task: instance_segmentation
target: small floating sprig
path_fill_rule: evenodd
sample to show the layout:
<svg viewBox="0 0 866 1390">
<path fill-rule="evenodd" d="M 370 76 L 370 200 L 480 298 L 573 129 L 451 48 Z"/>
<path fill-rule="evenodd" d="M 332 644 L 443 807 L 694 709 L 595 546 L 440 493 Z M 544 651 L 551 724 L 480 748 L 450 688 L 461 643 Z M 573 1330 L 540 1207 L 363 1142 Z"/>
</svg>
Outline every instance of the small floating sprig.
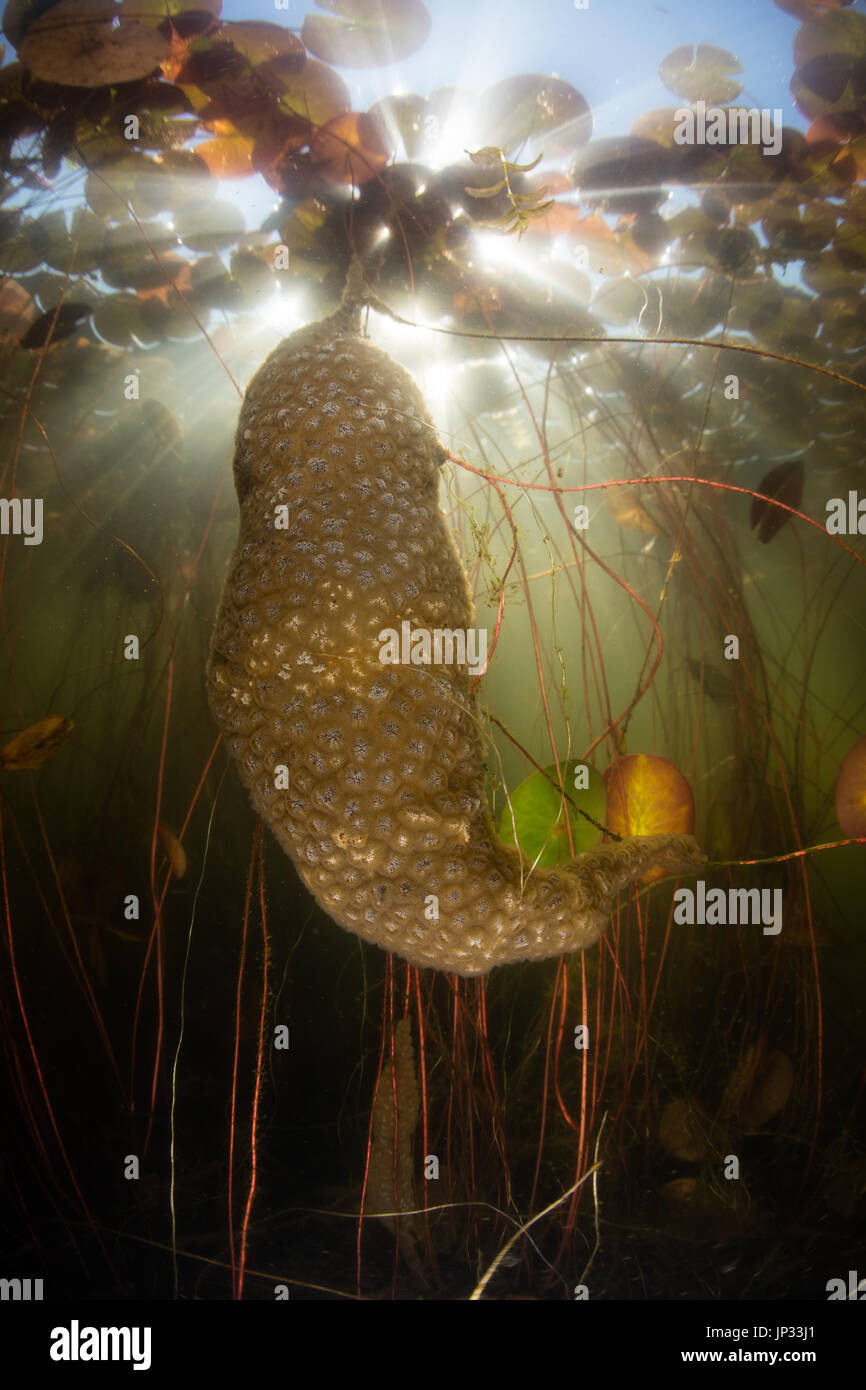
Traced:
<svg viewBox="0 0 866 1390">
<path fill-rule="evenodd" d="M 504 152 L 500 147 L 486 146 L 476 152 L 466 151 L 474 164 L 490 169 L 491 173 L 498 167 L 502 175 L 494 184 L 478 188 L 465 186 L 465 192 L 471 196 L 482 199 L 495 197 L 504 191 L 510 203 L 509 211 L 501 217 L 491 220 L 487 225 L 501 228 L 506 235 L 516 231 L 521 238 L 533 219 L 543 216 L 553 205 L 554 199 L 538 202 L 548 191 L 547 185 L 523 194 L 513 191 L 510 180 L 514 174 L 530 172 L 538 166 L 542 158 L 541 153 L 531 162 L 523 165 L 507 161 Z"/>
</svg>

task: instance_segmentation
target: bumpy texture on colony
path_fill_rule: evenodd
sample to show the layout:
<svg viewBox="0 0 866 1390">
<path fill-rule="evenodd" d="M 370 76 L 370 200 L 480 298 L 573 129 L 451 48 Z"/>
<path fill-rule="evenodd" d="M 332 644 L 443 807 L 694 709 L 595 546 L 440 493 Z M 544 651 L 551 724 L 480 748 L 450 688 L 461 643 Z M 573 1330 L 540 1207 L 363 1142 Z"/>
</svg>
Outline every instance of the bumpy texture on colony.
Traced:
<svg viewBox="0 0 866 1390">
<path fill-rule="evenodd" d="M 589 947 L 603 932 L 618 891 L 657 864 L 673 871 L 697 867 L 704 859 L 690 836 L 639 837 L 602 845 L 556 870 L 533 870 L 494 835 L 486 804 L 482 738 L 468 670 L 455 665 L 382 665 L 379 634 L 385 628 L 469 629 L 474 615 L 466 579 L 438 503 L 439 468 L 446 455 L 415 382 L 388 355 L 360 336 L 361 293 L 354 289 L 338 312 L 289 336 L 270 355 L 247 389 L 237 430 L 234 472 L 241 523 L 217 618 L 208 672 L 210 704 L 256 808 L 293 861 L 310 891 L 335 922 L 412 963 L 469 976 L 501 964 L 543 958 Z M 288 789 L 279 788 L 279 766 L 288 768 Z"/>
</svg>

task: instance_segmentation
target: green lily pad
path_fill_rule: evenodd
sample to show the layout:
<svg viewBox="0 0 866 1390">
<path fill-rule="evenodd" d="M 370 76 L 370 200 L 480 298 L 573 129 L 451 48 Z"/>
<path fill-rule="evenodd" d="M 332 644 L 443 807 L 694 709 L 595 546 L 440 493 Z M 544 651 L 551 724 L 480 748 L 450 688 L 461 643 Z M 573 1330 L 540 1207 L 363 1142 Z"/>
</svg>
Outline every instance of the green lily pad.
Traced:
<svg viewBox="0 0 866 1390">
<path fill-rule="evenodd" d="M 728 51 L 712 45 L 699 44 L 681 46 L 667 54 L 659 66 L 659 74 L 663 83 L 678 96 L 690 101 L 704 100 L 708 105 L 733 101 L 744 88 L 731 74 L 743 72 L 738 59 Z"/>
<path fill-rule="evenodd" d="M 323 15 L 308 14 L 303 22 L 300 36 L 306 49 L 327 63 L 356 68 L 367 68 L 398 61 L 415 52 L 428 37 L 431 29 L 430 15 L 421 0 L 316 0 L 317 7 L 329 12 Z"/>
<path fill-rule="evenodd" d="M 568 836 L 566 816 L 571 826 L 575 853 L 579 854 L 594 847 L 602 838 L 602 831 L 574 808 L 579 808 L 599 822 L 604 822 L 607 798 L 604 780 L 592 767 L 570 761 L 562 765 L 563 784 L 572 800 L 565 800 L 560 790 L 555 764 L 526 778 L 511 794 L 500 821 L 499 834 L 504 844 L 518 844 L 530 864 L 551 867 L 568 862 L 572 857 Z M 586 767 L 588 786 L 584 789 L 575 789 L 575 771 Z"/>
</svg>

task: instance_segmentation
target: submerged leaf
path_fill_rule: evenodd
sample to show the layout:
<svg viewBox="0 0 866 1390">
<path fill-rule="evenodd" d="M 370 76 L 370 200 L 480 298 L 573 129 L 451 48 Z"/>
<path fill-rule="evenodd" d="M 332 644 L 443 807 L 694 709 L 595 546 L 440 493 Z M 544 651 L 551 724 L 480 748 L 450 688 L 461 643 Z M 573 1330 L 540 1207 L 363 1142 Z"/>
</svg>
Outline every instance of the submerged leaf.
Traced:
<svg viewBox="0 0 866 1390">
<path fill-rule="evenodd" d="M 576 761 L 562 764 L 563 785 L 570 800 L 566 800 L 560 788 L 555 765 L 530 775 L 510 795 L 510 805 L 506 805 L 499 828 L 500 839 L 509 844 L 518 843 L 525 858 L 533 865 L 550 866 L 566 863 L 571 857 L 566 819 L 571 827 L 575 854 L 583 853 L 598 843 L 603 832 L 592 822 L 604 823 L 606 799 L 603 779 L 593 768 L 587 767 L 588 787 L 580 791 L 574 788 Z M 586 819 L 575 807 L 587 813 L 593 820 Z"/>
<path fill-rule="evenodd" d="M 722 1245 L 739 1238 L 755 1214 L 748 1197 L 741 1193 L 737 1184 L 727 1184 L 736 1191 L 725 1194 L 725 1199 L 705 1182 L 693 1177 L 675 1179 L 659 1189 L 658 1194 L 664 1204 L 666 1224 L 676 1229 L 682 1239 L 710 1245 Z"/>
<path fill-rule="evenodd" d="M 760 1128 L 783 1109 L 789 1100 L 794 1083 L 794 1071 L 790 1057 L 778 1050 L 772 1050 L 758 1069 L 748 1094 L 743 1103 L 741 1114 L 742 1122 L 750 1129 Z"/>
<path fill-rule="evenodd" d="M 160 843 L 168 861 L 172 875 L 178 879 L 182 879 L 186 871 L 188 863 L 186 852 L 171 827 L 165 822 L 161 821 L 158 826 L 158 835 Z"/>
<path fill-rule="evenodd" d="M 505 163 L 503 150 L 498 146 L 489 145 L 474 151 L 466 150 L 467 155 L 474 164 L 481 166 L 491 166 L 500 165 Z"/>
<path fill-rule="evenodd" d="M 611 831 L 623 836 L 666 834 L 692 834 L 694 827 L 694 801 L 689 783 L 671 762 L 657 755 L 638 754 L 624 757 L 607 769 L 605 776 L 608 795 L 607 824 Z M 659 866 L 644 876 L 643 882 L 648 883 L 666 876 L 666 870 Z"/>
<path fill-rule="evenodd" d="M 662 534 L 662 529 L 641 502 L 639 485 L 630 487 L 624 486 L 605 489 L 605 498 L 608 509 L 616 521 L 622 526 L 640 533 L 651 535 Z"/>
<path fill-rule="evenodd" d="M 490 198 L 495 196 L 505 188 L 506 185 L 505 178 L 490 187 L 486 188 L 476 188 L 465 186 L 465 192 L 471 196 L 479 198 Z"/>
<path fill-rule="evenodd" d="M 696 1115 L 685 1099 L 679 1098 L 671 1100 L 665 1107 L 659 1121 L 659 1140 L 662 1146 L 671 1156 L 684 1162 L 700 1162 L 707 1156 L 708 1146 Z"/>
<path fill-rule="evenodd" d="M 755 489 L 766 497 L 753 497 L 750 516 L 750 527 L 757 532 L 757 539 L 765 544 L 774 537 L 790 518 L 790 514 L 784 507 L 799 508 L 804 482 L 804 466 L 801 458 L 780 464 L 768 472 Z M 776 506 L 766 498 L 782 503 L 783 507 Z"/>
<path fill-rule="evenodd" d="M 708 698 L 719 704 L 731 703 L 733 695 L 730 678 L 723 675 L 719 670 L 703 661 L 687 656 L 686 663 L 694 680 Z"/>
<path fill-rule="evenodd" d="M 74 727 L 73 721 L 65 717 L 49 716 L 32 725 L 11 739 L 0 752 L 0 766 L 4 771 L 35 770 L 41 767 L 48 757 L 66 742 Z"/>
<path fill-rule="evenodd" d="M 850 748 L 840 768 L 835 787 L 835 811 L 837 820 L 845 835 L 852 838 L 866 837 L 866 734 Z"/>
<path fill-rule="evenodd" d="M 20 334 L 26 332 L 28 323 L 32 321 L 36 311 L 32 296 L 12 278 L 0 280 L 0 333 Z"/>
</svg>

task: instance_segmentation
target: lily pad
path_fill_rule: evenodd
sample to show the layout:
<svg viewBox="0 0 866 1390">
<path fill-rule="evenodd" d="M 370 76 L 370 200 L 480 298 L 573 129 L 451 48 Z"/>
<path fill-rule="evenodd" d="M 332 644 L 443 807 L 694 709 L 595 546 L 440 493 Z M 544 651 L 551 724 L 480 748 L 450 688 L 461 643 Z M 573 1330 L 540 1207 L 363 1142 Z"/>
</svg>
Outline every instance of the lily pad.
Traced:
<svg viewBox="0 0 866 1390">
<path fill-rule="evenodd" d="M 45 312 L 30 325 L 20 340 L 20 346 L 25 349 L 36 349 L 48 342 L 57 342 L 71 335 L 75 330 L 78 324 L 90 314 L 91 306 L 86 303 L 67 302 L 59 307 Z"/>
<path fill-rule="evenodd" d="M 244 217 L 239 208 L 227 201 L 215 200 L 188 206 L 180 210 L 175 216 L 175 231 L 186 246 L 197 252 L 211 252 L 224 249 L 234 245 L 237 239 L 245 230 Z"/>
<path fill-rule="evenodd" d="M 308 59 L 301 72 L 285 77 L 281 84 L 279 103 L 282 110 L 302 117 L 314 126 L 320 127 L 336 116 L 350 110 L 351 100 L 348 89 L 339 75 L 323 63 Z"/>
<path fill-rule="evenodd" d="M 182 37 L 188 37 L 185 31 L 188 25 L 205 18 L 212 19 L 220 15 L 222 8 L 222 0 L 135 0 L 135 17 L 143 22 L 159 26 L 164 31 L 167 23 L 171 23 Z"/>
<path fill-rule="evenodd" d="M 154 28 L 125 18 L 123 11 L 110 0 L 63 0 L 31 24 L 19 46 L 19 59 L 35 76 L 44 81 L 75 87 L 95 87 L 131 81 L 147 76 L 169 56 L 169 42 Z"/>
<path fill-rule="evenodd" d="M 49 716 L 30 726 L 10 740 L 0 752 L 0 766 L 4 771 L 33 770 L 40 768 L 47 758 L 66 742 L 74 727 L 73 721 L 67 717 Z"/>
<path fill-rule="evenodd" d="M 763 496 L 753 498 L 750 513 L 750 525 L 760 542 L 768 543 L 791 518 L 791 513 L 783 508 L 799 508 L 802 496 L 805 473 L 802 458 L 797 458 L 778 465 L 765 474 L 755 490 Z M 782 507 L 773 506 L 773 500 L 782 503 Z"/>
<path fill-rule="evenodd" d="M 252 161 L 253 141 L 239 134 L 222 135 L 200 144 L 196 147 L 196 154 L 204 161 L 213 177 L 235 179 L 249 176 L 255 172 Z"/>
<path fill-rule="evenodd" d="M 116 288 L 129 287 L 139 288 L 144 283 L 164 283 L 164 277 L 154 257 L 161 256 L 176 244 L 176 236 L 164 222 L 152 221 L 138 224 L 122 223 L 109 228 L 106 232 L 101 270 L 105 282 Z M 140 279 L 145 268 L 152 273 Z"/>
<path fill-rule="evenodd" d="M 322 175 L 331 182 L 360 186 L 372 179 L 387 163 L 390 153 L 379 135 L 375 121 L 366 113 L 348 112 L 336 117 L 314 135 L 310 143 L 310 153 L 312 161 Z"/>
<path fill-rule="evenodd" d="M 657 535 L 662 533 L 662 529 L 641 501 L 641 494 L 639 486 L 620 486 L 606 489 L 605 498 L 608 509 L 620 526 L 646 535 Z"/>
<path fill-rule="evenodd" d="M 608 793 L 607 823 L 611 831 L 621 835 L 691 834 L 694 828 L 694 800 L 689 784 L 681 772 L 669 761 L 657 755 L 638 754 L 624 757 L 607 769 L 605 776 Z M 649 883 L 665 876 L 666 870 L 659 867 L 644 875 L 643 882 Z"/>
<path fill-rule="evenodd" d="M 835 809 L 837 820 L 845 835 L 853 838 L 866 837 L 866 734 L 850 749 L 841 766 L 835 787 Z"/>
<path fill-rule="evenodd" d="M 675 134 L 679 124 L 677 117 L 677 108 L 667 107 L 653 109 L 639 116 L 632 124 L 630 134 L 639 138 L 653 140 L 667 149 L 674 149 L 676 145 Z"/>
<path fill-rule="evenodd" d="M 734 100 L 744 88 L 731 74 L 743 72 L 737 58 L 728 51 L 712 45 L 699 44 L 681 46 L 667 54 L 659 66 L 659 75 L 666 87 L 677 95 L 691 102 L 702 100 L 708 104 L 718 104 Z"/>
<path fill-rule="evenodd" d="M 434 115 L 427 99 L 415 94 L 393 94 L 372 105 L 367 114 L 375 123 L 378 136 L 393 158 L 401 141 L 409 160 L 414 160 L 430 140 L 430 135 L 438 128 L 438 118 Z"/>
<path fill-rule="evenodd" d="M 130 206 L 137 217 L 149 218 L 161 210 L 157 181 L 159 166 L 150 156 L 131 149 L 127 154 L 90 169 L 85 179 L 84 196 L 90 208 L 97 216 L 112 221 L 128 220 Z"/>
<path fill-rule="evenodd" d="M 0 272 L 11 274 L 25 274 L 40 265 L 43 256 L 28 234 L 33 224 L 33 219 L 25 219 L 11 235 L 0 241 Z"/>
<path fill-rule="evenodd" d="M 853 0 L 772 0 L 775 5 L 781 10 L 802 20 L 812 19 L 820 16 L 827 11 L 834 11 L 840 8 L 853 3 Z"/>
<path fill-rule="evenodd" d="M 866 57 L 866 17 L 862 13 L 846 12 L 836 10 L 801 25 L 794 38 L 793 49 L 794 61 L 799 69 L 811 60 L 831 54 L 845 54 L 856 57 Z"/>
<path fill-rule="evenodd" d="M 744 1100 L 741 1113 L 742 1120 L 747 1129 L 759 1129 L 785 1108 L 793 1089 L 795 1079 L 793 1065 L 789 1057 L 779 1050 L 772 1050 L 758 1069 L 748 1094 Z"/>
<path fill-rule="evenodd" d="M 592 111 L 583 96 L 569 83 L 558 77 L 538 74 L 522 74 L 504 80 L 487 89 L 480 98 L 480 109 L 484 114 L 483 131 L 477 143 L 497 145 L 509 154 L 528 144 L 535 146 L 543 141 L 545 154 L 549 156 L 571 152 L 588 141 L 592 133 Z"/>
<path fill-rule="evenodd" d="M 836 227 L 836 212 L 825 204 L 808 204 L 801 210 L 797 202 L 778 200 L 771 205 L 762 221 L 762 228 L 775 255 L 781 260 L 799 260 L 814 256 L 832 240 Z"/>
<path fill-rule="evenodd" d="M 357 68 L 374 67 L 398 61 L 415 52 L 429 36 L 431 25 L 430 15 L 421 0 L 315 0 L 325 14 L 307 14 L 302 25 L 301 38 L 306 48 L 326 63 Z"/>
<path fill-rule="evenodd" d="M 0 334 L 9 334 L 19 336 L 24 333 L 36 315 L 36 307 L 30 293 L 11 278 L 0 281 Z"/>
<path fill-rule="evenodd" d="M 670 1101 L 662 1112 L 659 1122 L 659 1139 L 662 1146 L 671 1156 L 684 1162 L 700 1162 L 706 1157 L 709 1149 L 697 1112 L 682 1097 Z"/>
<path fill-rule="evenodd" d="M 594 847 L 602 838 L 602 831 L 573 808 L 578 807 L 600 824 L 605 820 L 606 794 L 603 779 L 593 768 L 586 766 L 588 786 L 581 790 L 575 789 L 575 770 L 584 765 L 571 761 L 562 765 L 563 785 L 571 801 L 566 800 L 560 789 L 555 764 L 528 777 L 510 795 L 510 806 L 506 805 L 499 827 L 500 838 L 507 844 L 518 844 L 523 854 L 532 865 L 553 866 L 568 862 L 572 856 L 568 838 L 567 823 L 571 826 L 575 853 L 581 853 Z"/>
<path fill-rule="evenodd" d="M 662 185 L 669 174 L 671 157 L 656 141 L 633 136 L 600 139 L 592 141 L 577 156 L 571 165 L 570 176 L 580 194 L 581 201 L 591 206 L 627 214 L 653 210 L 663 203 L 667 195 Z"/>
<path fill-rule="evenodd" d="M 278 63 L 283 71 L 300 71 L 305 64 L 306 56 L 303 45 L 295 33 L 277 24 L 261 21 L 224 22 L 219 28 L 219 37 L 230 41 L 236 51 L 242 54 L 254 65 Z"/>
<path fill-rule="evenodd" d="M 117 293 L 106 297 L 93 313 L 92 322 L 95 331 L 104 342 L 116 348 L 128 348 L 135 345 L 136 340 L 143 342 L 154 341 L 156 335 L 147 327 L 142 316 L 142 302 L 137 296 L 127 293 Z"/>
</svg>

